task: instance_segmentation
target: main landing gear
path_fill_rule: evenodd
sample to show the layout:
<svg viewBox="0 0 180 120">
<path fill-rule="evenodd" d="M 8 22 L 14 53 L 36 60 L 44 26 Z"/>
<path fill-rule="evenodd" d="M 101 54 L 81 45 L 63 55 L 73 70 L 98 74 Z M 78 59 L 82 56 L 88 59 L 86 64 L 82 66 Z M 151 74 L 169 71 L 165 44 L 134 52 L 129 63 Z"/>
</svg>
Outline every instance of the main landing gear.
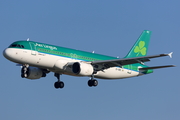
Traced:
<svg viewBox="0 0 180 120">
<path fill-rule="evenodd" d="M 88 82 L 88 86 L 90 87 L 94 86 L 94 87 L 98 85 L 98 81 L 95 79 L 94 78 L 94 73 L 91 77 L 91 78 Z"/>
<path fill-rule="evenodd" d="M 60 88 L 64 88 L 64 82 L 60 81 L 60 75 L 62 74 L 56 73 L 54 75 L 58 80 L 58 81 L 54 83 L 54 87 L 57 89 Z M 94 80 L 94 75 L 92 75 L 90 80 L 88 82 L 88 86 L 90 87 L 94 86 L 94 87 L 98 85 L 98 82 L 95 78 Z"/>
<path fill-rule="evenodd" d="M 55 72 L 54 76 L 57 77 L 58 81 L 54 83 L 54 86 L 57 90 L 59 88 L 63 88 L 64 86 L 64 82 L 60 81 L 60 74 L 56 73 Z"/>
</svg>

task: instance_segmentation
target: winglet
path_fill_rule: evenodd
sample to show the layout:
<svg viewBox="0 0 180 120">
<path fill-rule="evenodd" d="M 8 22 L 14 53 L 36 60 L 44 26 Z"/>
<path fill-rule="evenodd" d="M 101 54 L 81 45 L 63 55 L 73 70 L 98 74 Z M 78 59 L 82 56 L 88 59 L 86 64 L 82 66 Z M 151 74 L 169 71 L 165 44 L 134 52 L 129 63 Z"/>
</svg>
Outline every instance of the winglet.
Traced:
<svg viewBox="0 0 180 120">
<path fill-rule="evenodd" d="M 172 56 L 173 52 L 172 52 L 167 55 L 171 58 L 172 58 Z"/>
</svg>

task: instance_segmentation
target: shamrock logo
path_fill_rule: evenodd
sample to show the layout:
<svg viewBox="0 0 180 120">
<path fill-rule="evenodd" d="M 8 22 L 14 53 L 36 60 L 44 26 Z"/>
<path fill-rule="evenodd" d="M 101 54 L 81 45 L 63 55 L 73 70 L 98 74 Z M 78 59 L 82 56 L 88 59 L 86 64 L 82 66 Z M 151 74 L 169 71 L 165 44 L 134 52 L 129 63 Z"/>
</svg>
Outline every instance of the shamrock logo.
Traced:
<svg viewBox="0 0 180 120">
<path fill-rule="evenodd" d="M 145 42 L 144 41 L 140 41 L 138 46 L 135 47 L 134 52 L 138 54 L 136 55 L 137 57 L 139 54 L 146 55 L 146 51 Z"/>
</svg>

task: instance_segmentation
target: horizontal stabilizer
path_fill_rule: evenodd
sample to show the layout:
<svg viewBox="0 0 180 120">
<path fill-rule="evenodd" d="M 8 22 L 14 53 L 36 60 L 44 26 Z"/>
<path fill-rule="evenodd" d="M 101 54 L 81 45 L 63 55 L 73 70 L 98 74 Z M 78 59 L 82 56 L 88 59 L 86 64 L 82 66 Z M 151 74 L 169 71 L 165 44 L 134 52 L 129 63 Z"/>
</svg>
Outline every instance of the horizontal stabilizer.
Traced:
<svg viewBox="0 0 180 120">
<path fill-rule="evenodd" d="M 175 67 L 175 65 L 167 65 L 165 66 L 159 66 L 149 67 L 139 68 L 139 70 L 143 70 L 154 69 L 164 68 L 171 67 Z"/>
</svg>

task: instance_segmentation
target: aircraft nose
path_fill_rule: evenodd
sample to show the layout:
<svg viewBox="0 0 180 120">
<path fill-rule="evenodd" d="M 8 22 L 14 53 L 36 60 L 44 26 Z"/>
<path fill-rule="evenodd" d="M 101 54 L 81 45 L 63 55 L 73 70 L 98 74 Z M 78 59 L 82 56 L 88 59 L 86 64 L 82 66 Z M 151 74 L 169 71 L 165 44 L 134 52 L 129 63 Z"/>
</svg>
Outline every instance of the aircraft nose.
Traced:
<svg viewBox="0 0 180 120">
<path fill-rule="evenodd" d="M 6 48 L 3 52 L 4 57 L 8 59 L 10 59 L 12 56 L 14 52 L 11 48 Z"/>
</svg>

